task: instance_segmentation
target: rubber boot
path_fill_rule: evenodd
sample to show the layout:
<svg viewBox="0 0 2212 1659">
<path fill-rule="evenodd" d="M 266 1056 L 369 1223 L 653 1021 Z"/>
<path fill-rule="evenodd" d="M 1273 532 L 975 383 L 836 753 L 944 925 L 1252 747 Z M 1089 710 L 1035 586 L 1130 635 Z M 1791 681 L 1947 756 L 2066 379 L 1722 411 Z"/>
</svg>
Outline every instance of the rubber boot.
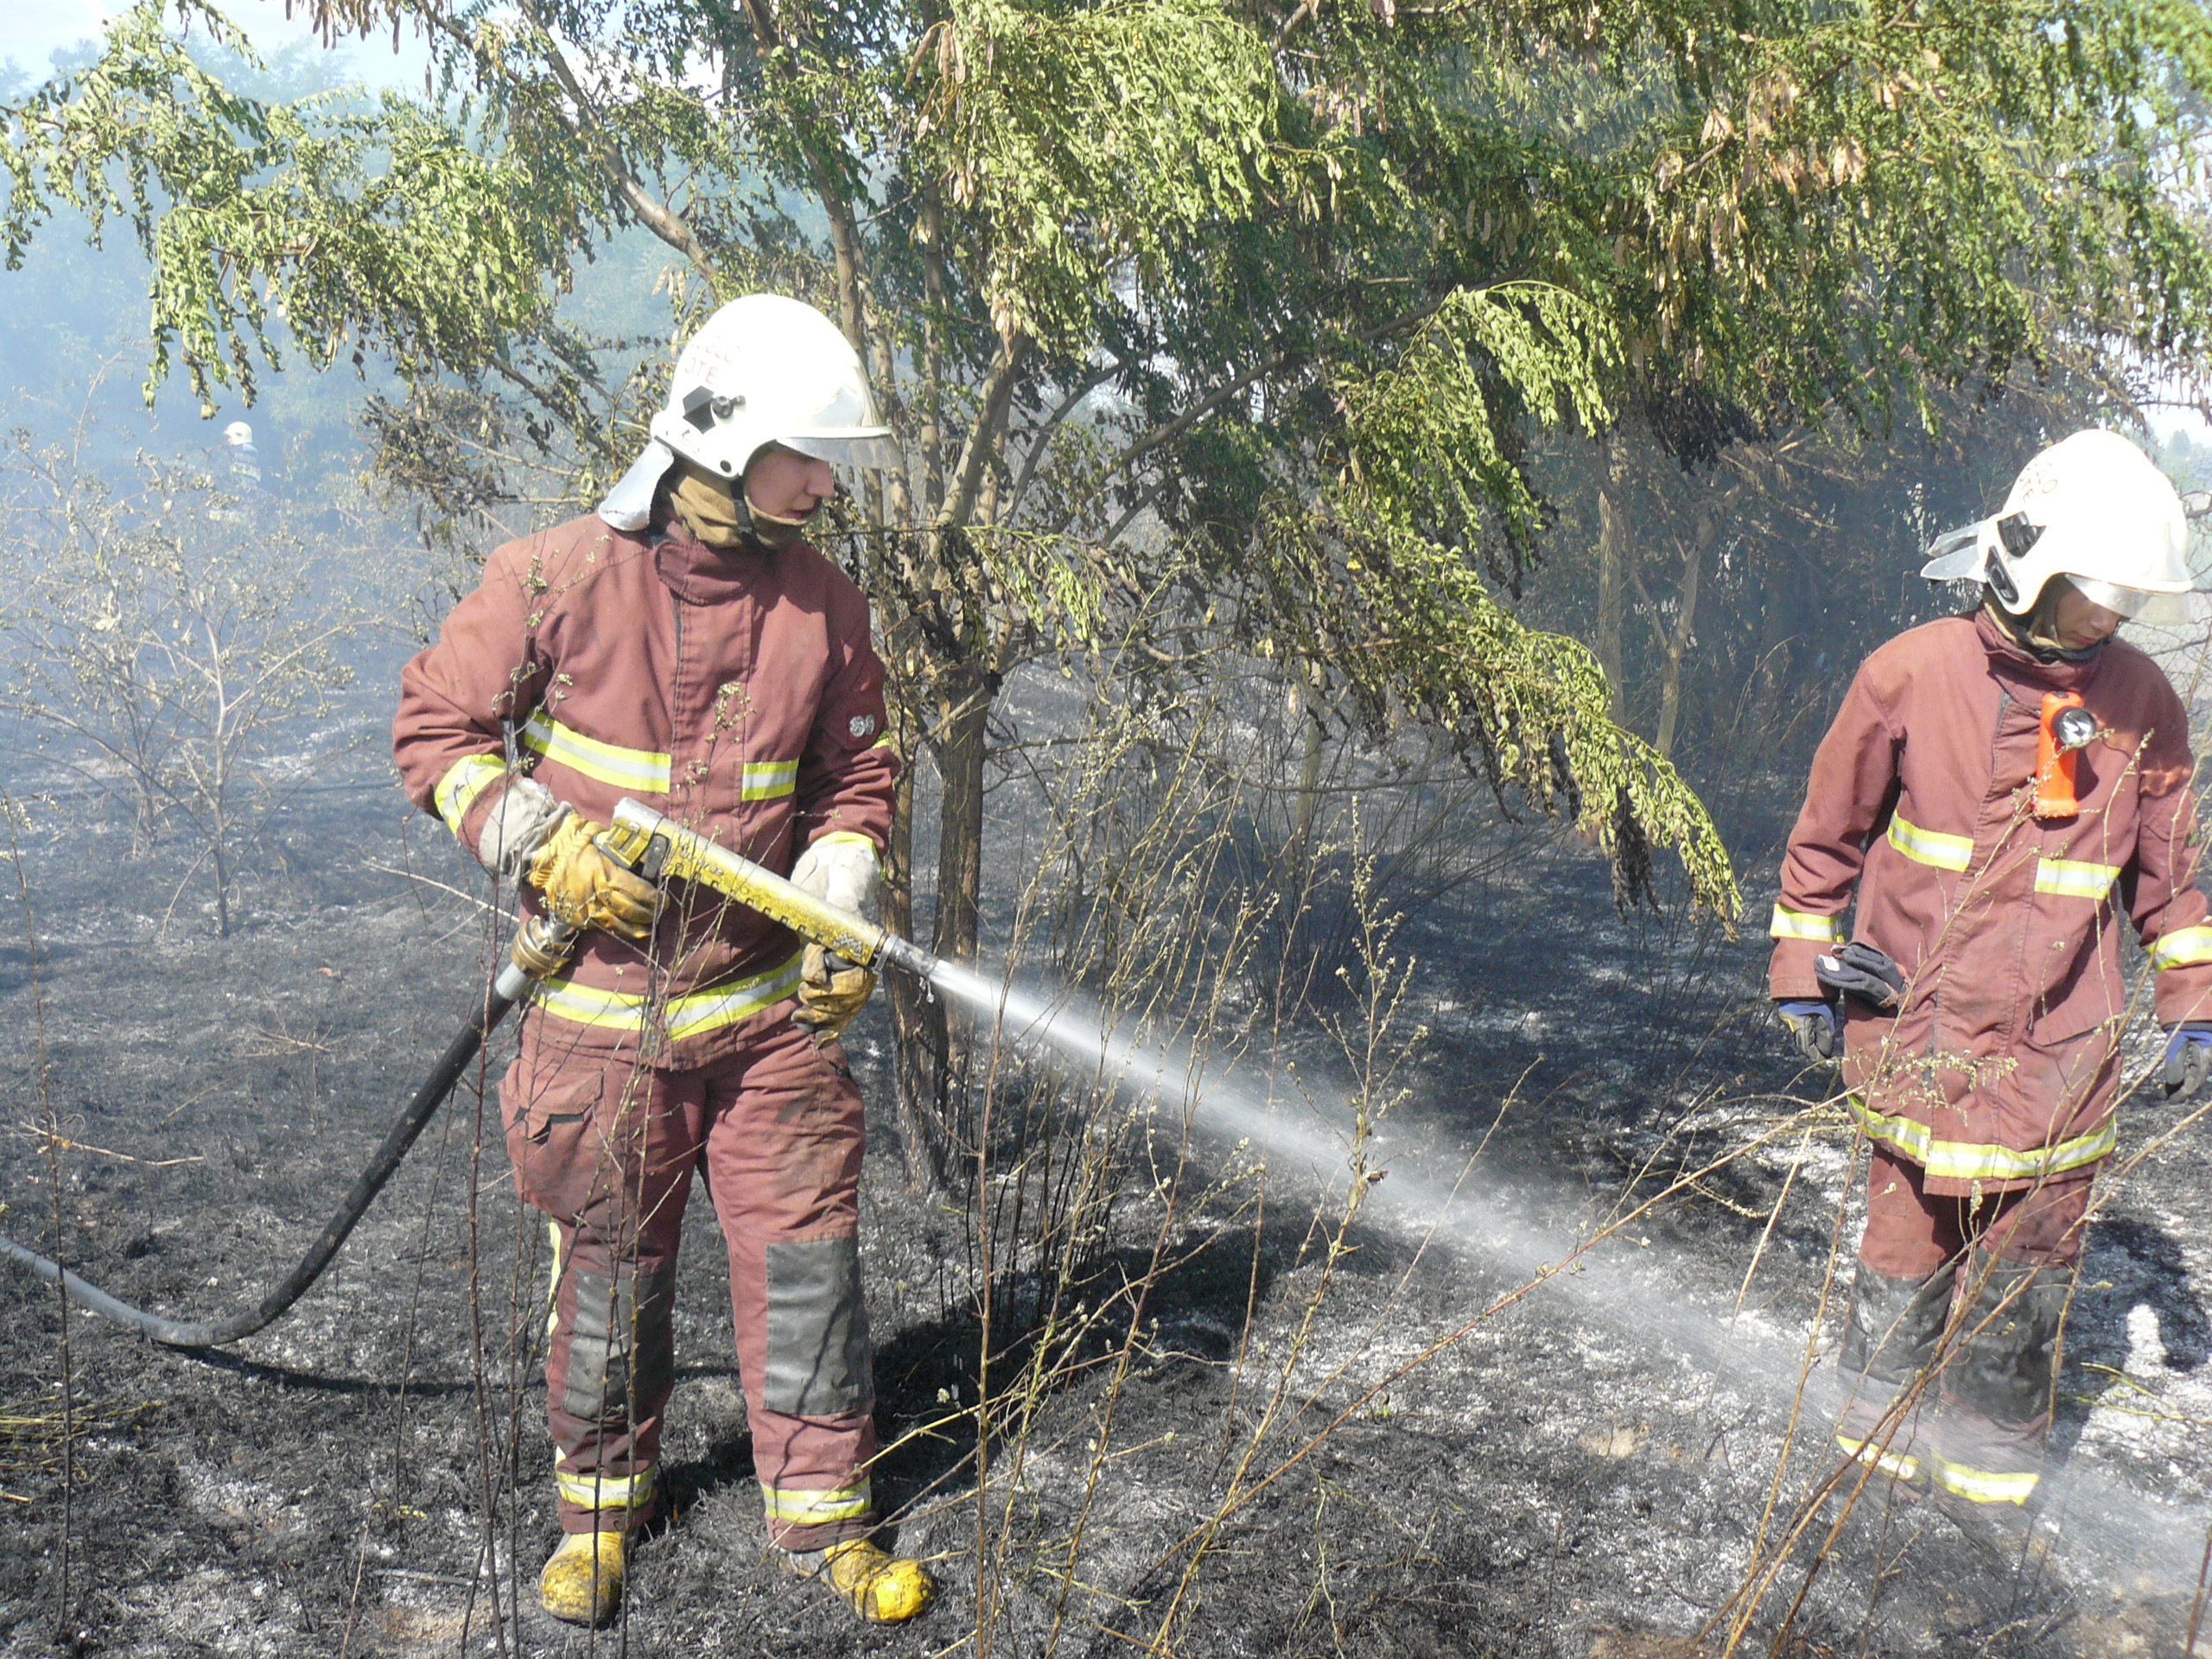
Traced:
<svg viewBox="0 0 2212 1659">
<path fill-rule="evenodd" d="M 1923 1423 L 1936 1414 L 1916 1398 L 1899 1404 L 1935 1360 L 1953 1294 L 1955 1273 L 1948 1266 L 1923 1279 L 1892 1278 L 1878 1274 L 1862 1262 L 1859 1262 L 1839 1364 L 1847 1398 L 1836 1424 L 1835 1440 L 1845 1461 L 1832 1490 L 1834 1497 L 1878 1497 L 1885 1477 L 1891 1497 L 1912 1502 L 1929 1489 L 1931 1447 Z M 1877 1471 L 1860 1491 L 1865 1464 Z"/>
<path fill-rule="evenodd" d="M 570 1624 L 596 1628 L 610 1624 L 619 1608 L 626 1563 L 626 1534 L 619 1530 L 568 1533 L 540 1573 L 539 1592 L 541 1605 L 551 1617 Z"/>
<path fill-rule="evenodd" d="M 1979 1547 L 2016 1565 L 2044 1548 L 2034 1520 L 2050 1420 L 2050 1398 L 2061 1325 L 2071 1284 L 2071 1265 L 2017 1261 L 1991 1255 L 1978 1247 L 1972 1254 L 1958 1349 L 1944 1368 L 1941 1405 L 1935 1429 L 1934 1484 L 1939 1506 Z"/>
<path fill-rule="evenodd" d="M 843 1541 L 816 1552 L 783 1551 L 785 1570 L 826 1586 L 860 1618 L 875 1624 L 900 1624 L 919 1613 L 934 1597 L 938 1586 L 919 1561 L 892 1556 L 868 1539 Z"/>
</svg>

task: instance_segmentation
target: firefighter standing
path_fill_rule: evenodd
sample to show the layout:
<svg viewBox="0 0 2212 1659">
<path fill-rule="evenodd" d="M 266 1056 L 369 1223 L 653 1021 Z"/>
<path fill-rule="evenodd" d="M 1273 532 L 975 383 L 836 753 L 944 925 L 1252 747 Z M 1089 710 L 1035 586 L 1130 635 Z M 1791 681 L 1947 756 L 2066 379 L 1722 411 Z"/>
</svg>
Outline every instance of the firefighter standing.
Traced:
<svg viewBox="0 0 2212 1659">
<path fill-rule="evenodd" d="M 1852 1110 L 1872 1146 L 1867 1217 L 1840 1359 L 1847 1400 L 1836 1434 L 1847 1459 L 1865 1459 L 1908 1496 L 1927 1491 L 1983 1542 L 2025 1543 L 2049 1428 L 2056 1351 L 2095 1171 L 2114 1147 L 2118 1040 L 2131 1009 L 2119 962 L 2123 918 L 2150 951 L 2157 1019 L 2169 1029 L 2167 1091 L 2193 1092 L 2211 1055 L 2212 931 L 2195 879 L 2197 849 L 2186 712 L 2165 676 L 2146 655 L 2113 636 L 2121 620 L 2183 604 L 2185 517 L 2173 486 L 2142 452 L 2118 435 L 2090 429 L 2045 449 L 2021 473 L 1999 514 L 1939 540 L 1923 575 L 1983 583 L 1980 609 L 1906 632 L 1863 664 L 1817 753 L 1783 869 L 1769 988 L 1808 1058 L 1840 1057 Z M 1915 1380 L 1941 1363 L 1922 1410 Z"/>
<path fill-rule="evenodd" d="M 875 465 L 887 441 L 855 353 L 830 321 L 795 300 L 756 295 L 722 307 L 685 348 L 647 450 L 594 514 L 500 547 L 430 647 L 405 668 L 394 751 L 408 791 L 492 871 L 524 887 L 525 902 L 591 928 L 563 975 L 542 983 L 499 1096 L 520 1193 L 549 1217 L 554 1265 L 547 1384 L 563 1541 L 540 1576 L 541 1601 L 561 1619 L 603 1624 L 620 1603 L 629 1533 L 652 1516 L 662 1414 L 673 1387 L 671 1311 L 680 1225 L 696 1166 L 728 1241 L 738 1355 L 770 1536 L 793 1569 L 828 1582 L 861 1618 L 891 1623 L 918 1612 L 933 1588 L 918 1563 L 891 1558 L 871 1541 L 872 1363 L 856 1245 L 862 1103 L 836 1036 L 868 996 L 874 978 L 709 891 L 677 883 L 665 899 L 594 845 L 619 799 L 630 796 L 850 911 L 871 905 L 897 774 L 865 597 L 801 537 L 804 521 L 835 489 L 831 461 Z"/>
</svg>

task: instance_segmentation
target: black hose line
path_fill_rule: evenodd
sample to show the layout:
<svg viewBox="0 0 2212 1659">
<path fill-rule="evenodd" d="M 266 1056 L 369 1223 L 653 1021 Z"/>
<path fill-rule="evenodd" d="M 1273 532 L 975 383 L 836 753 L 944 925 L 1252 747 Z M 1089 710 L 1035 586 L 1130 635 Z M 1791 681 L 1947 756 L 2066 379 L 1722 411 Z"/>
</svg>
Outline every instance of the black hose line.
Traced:
<svg viewBox="0 0 2212 1659">
<path fill-rule="evenodd" d="M 256 1333 L 280 1318 L 321 1276 L 382 1187 L 385 1185 L 514 1001 L 494 983 L 388 1132 L 376 1154 L 294 1271 L 254 1307 L 217 1322 L 191 1323 L 167 1319 L 124 1303 L 48 1258 L 2 1237 L 0 1256 L 61 1287 L 71 1300 L 98 1314 L 141 1331 L 159 1344 L 191 1351 L 223 1345 Z"/>
</svg>

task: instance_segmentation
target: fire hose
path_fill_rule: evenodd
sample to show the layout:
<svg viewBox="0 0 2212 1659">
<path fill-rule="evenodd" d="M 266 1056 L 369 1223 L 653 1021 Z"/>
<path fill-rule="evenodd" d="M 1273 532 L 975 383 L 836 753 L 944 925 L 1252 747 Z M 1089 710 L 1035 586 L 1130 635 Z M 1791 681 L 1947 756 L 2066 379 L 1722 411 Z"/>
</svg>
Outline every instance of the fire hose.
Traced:
<svg viewBox="0 0 2212 1659">
<path fill-rule="evenodd" d="M 0 1236 L 0 1257 L 63 1289 L 71 1300 L 95 1313 L 138 1330 L 163 1345 L 190 1351 L 220 1346 L 254 1334 L 282 1317 L 320 1277 L 505 1014 L 568 960 L 579 931 L 550 917 L 534 916 L 523 922 L 505 963 L 440 1058 L 391 1125 L 374 1155 L 292 1273 L 253 1306 L 226 1319 L 200 1323 L 174 1319 L 126 1304 L 43 1255 Z M 709 887 L 862 968 L 888 963 L 927 979 L 939 969 L 937 959 L 895 934 L 802 891 L 786 880 L 626 798 L 596 844 L 658 886 L 673 878 Z"/>
</svg>

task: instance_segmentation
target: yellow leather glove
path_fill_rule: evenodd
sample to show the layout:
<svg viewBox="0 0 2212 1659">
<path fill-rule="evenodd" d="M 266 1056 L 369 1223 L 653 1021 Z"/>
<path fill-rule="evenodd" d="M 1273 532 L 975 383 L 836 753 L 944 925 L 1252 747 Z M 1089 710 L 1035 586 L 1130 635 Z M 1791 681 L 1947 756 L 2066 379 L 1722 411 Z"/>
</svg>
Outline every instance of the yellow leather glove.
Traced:
<svg viewBox="0 0 2212 1659">
<path fill-rule="evenodd" d="M 876 976 L 870 970 L 830 953 L 822 945 L 809 944 L 804 953 L 794 1021 L 813 1032 L 817 1046 L 836 1039 L 865 1005 L 876 984 Z"/>
<path fill-rule="evenodd" d="M 526 880 L 543 896 L 548 908 L 558 919 L 577 927 L 602 929 L 636 944 L 647 939 L 661 899 L 657 889 L 594 845 L 592 838 L 607 827 L 573 812 L 563 820 L 531 858 Z"/>
<path fill-rule="evenodd" d="M 851 832 L 835 832 L 817 839 L 802 852 L 793 866 L 790 880 L 802 890 L 867 920 L 874 920 L 880 876 L 875 847 L 868 837 Z M 794 1021 L 813 1031 L 817 1045 L 825 1045 L 838 1036 L 864 1006 L 876 984 L 874 973 L 811 944 L 804 953 Z"/>
</svg>

